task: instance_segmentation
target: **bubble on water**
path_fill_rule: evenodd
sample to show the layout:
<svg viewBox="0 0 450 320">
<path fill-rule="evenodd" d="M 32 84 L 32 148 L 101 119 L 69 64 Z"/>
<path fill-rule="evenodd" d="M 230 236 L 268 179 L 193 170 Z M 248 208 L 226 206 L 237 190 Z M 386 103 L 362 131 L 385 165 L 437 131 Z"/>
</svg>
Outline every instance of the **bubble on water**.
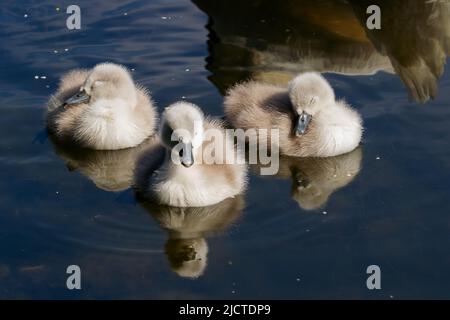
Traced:
<svg viewBox="0 0 450 320">
<path fill-rule="evenodd" d="M 28 14 L 24 14 L 24 18 L 27 18 L 28 16 Z"/>
<path fill-rule="evenodd" d="M 58 53 L 58 50 L 56 50 L 52 51 L 56 54 Z"/>
<path fill-rule="evenodd" d="M 376 160 L 380 160 L 381 158 L 382 157 L 378 156 L 377 155 Z"/>
<path fill-rule="evenodd" d="M 322 214 L 326 215 L 327 213 L 327 211 L 323 211 Z"/>
<path fill-rule="evenodd" d="M 64 51 L 66 52 L 70 49 L 67 48 L 65 48 Z"/>
<path fill-rule="evenodd" d="M 46 76 L 41 76 L 40 79 L 46 79 Z"/>
<path fill-rule="evenodd" d="M 185 71 L 187 72 L 192 71 L 188 68 L 186 68 Z"/>
<path fill-rule="evenodd" d="M 134 72 L 136 70 L 133 68 L 131 68 L 131 71 Z"/>
<path fill-rule="evenodd" d="M 169 18 L 165 16 L 162 16 L 161 19 L 166 20 Z"/>
<path fill-rule="evenodd" d="M 186 96 L 181 96 L 181 99 L 186 99 Z"/>
<path fill-rule="evenodd" d="M 299 282 L 300 282 L 300 278 L 296 278 L 296 281 Z"/>
<path fill-rule="evenodd" d="M 39 77 L 40 76 L 36 75 L 35 74 L 34 79 L 39 79 Z"/>
<path fill-rule="evenodd" d="M 50 86 L 48 85 L 46 85 L 46 88 L 50 88 Z"/>
<path fill-rule="evenodd" d="M 234 294 L 237 292 L 234 290 L 232 290 L 231 293 Z"/>
<path fill-rule="evenodd" d="M 127 16 L 129 14 L 126 12 L 125 11 L 124 16 Z"/>
<path fill-rule="evenodd" d="M 55 8 L 56 11 L 60 11 L 60 8 L 58 7 Z"/>
<path fill-rule="evenodd" d="M 230 265 L 230 266 L 234 263 L 232 261 L 228 261 L 228 265 Z"/>
</svg>

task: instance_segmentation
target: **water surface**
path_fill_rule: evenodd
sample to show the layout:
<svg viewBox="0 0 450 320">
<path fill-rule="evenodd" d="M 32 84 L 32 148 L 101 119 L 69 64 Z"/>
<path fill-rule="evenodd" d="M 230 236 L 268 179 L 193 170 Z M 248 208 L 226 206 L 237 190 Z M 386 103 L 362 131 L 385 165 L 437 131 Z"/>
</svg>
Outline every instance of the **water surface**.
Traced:
<svg viewBox="0 0 450 320">
<path fill-rule="evenodd" d="M 65 9 L 71 2 L 29 1 L 3 1 L 0 13 L 1 64 L 0 89 L 0 286 L 0 298 L 291 298 L 450 298 L 450 207 L 448 199 L 450 192 L 450 71 L 444 67 L 450 47 L 449 2 L 401 1 L 376 1 L 382 8 L 386 24 L 381 32 L 366 32 L 364 25 L 364 1 L 280 1 L 275 8 L 273 2 L 180 0 L 77 1 L 82 10 L 82 30 L 67 31 Z M 262 177 L 252 167 L 249 188 L 245 195 L 214 207 L 195 210 L 167 210 L 138 202 L 130 186 L 135 149 L 116 152 L 88 152 L 61 148 L 45 135 L 43 117 L 46 101 L 57 85 L 59 77 L 70 68 L 90 67 L 105 60 L 128 65 L 137 81 L 150 89 L 160 111 L 170 103 L 182 98 L 200 105 L 209 115 L 222 116 L 222 94 L 233 84 L 250 78 L 284 84 L 297 72 L 312 70 L 323 72 L 338 94 L 362 113 L 365 129 L 363 145 L 352 153 L 332 159 L 285 159 L 276 177 Z M 82 291 L 66 290 L 66 266 L 77 263 L 82 268 Z M 383 290 L 369 291 L 366 286 L 366 267 L 372 264 L 381 266 Z M 204 258 L 202 264 L 179 269 L 192 253 L 189 248 L 199 251 Z M 305 192 L 298 172 L 313 187 Z"/>
</svg>

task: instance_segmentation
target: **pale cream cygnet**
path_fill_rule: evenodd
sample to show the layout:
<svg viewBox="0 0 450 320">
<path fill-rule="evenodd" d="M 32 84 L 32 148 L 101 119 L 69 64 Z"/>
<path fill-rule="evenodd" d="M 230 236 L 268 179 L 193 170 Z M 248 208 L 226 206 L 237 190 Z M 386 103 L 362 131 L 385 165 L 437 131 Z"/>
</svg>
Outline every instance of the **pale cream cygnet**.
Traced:
<svg viewBox="0 0 450 320">
<path fill-rule="evenodd" d="M 145 89 L 135 84 L 128 70 L 123 66 L 111 63 L 102 63 L 97 65 L 91 70 L 76 69 L 63 76 L 57 91 L 51 98 L 48 104 L 47 125 L 49 131 L 62 141 L 67 141 L 88 148 L 100 150 L 117 150 L 136 146 L 155 132 L 156 122 L 156 111 L 153 102 Z"/>
</svg>

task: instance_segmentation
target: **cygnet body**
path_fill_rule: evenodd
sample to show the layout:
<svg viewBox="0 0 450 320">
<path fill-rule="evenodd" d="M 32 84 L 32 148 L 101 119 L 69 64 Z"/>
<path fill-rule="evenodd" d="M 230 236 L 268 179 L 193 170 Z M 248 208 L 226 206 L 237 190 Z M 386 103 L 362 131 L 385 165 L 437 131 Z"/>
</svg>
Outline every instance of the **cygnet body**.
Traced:
<svg viewBox="0 0 450 320">
<path fill-rule="evenodd" d="M 99 150 L 117 150 L 136 146 L 155 132 L 156 120 L 156 111 L 153 102 L 145 89 L 136 85 L 127 69 L 120 65 L 109 63 L 97 64 L 91 71 L 78 69 L 72 71 L 62 77 L 58 90 L 51 98 L 48 104 L 47 125 L 49 131 L 62 141 L 67 141 L 88 148 Z"/>
<path fill-rule="evenodd" d="M 247 168 L 243 153 L 234 144 L 232 137 L 228 136 L 221 121 L 205 118 L 202 111 L 195 105 L 185 102 L 177 102 L 164 110 L 160 132 L 161 145 L 157 148 L 152 148 L 144 153 L 138 163 L 135 178 L 137 189 L 153 200 L 160 204 L 179 207 L 201 207 L 215 204 L 227 198 L 233 197 L 243 192 L 246 186 Z"/>
<path fill-rule="evenodd" d="M 237 85 L 228 91 L 225 101 L 225 115 L 233 127 L 244 129 L 279 129 L 279 147 L 281 155 L 304 157 L 326 157 L 340 155 L 351 151 L 359 145 L 362 134 L 362 120 L 359 114 L 343 101 L 336 101 L 333 89 L 325 79 L 319 73 L 304 73 L 294 78 L 289 84 L 288 88 L 252 81 Z"/>
</svg>

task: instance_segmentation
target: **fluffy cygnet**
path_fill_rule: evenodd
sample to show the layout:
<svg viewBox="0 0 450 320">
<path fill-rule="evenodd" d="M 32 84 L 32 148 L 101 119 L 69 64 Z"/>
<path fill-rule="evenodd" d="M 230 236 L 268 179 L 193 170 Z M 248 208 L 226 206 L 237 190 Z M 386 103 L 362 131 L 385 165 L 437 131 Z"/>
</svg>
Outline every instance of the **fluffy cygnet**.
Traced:
<svg viewBox="0 0 450 320">
<path fill-rule="evenodd" d="M 156 124 L 156 113 L 154 104 L 146 90 L 136 85 L 127 69 L 123 66 L 111 63 L 100 63 L 90 71 L 78 69 L 72 71 L 62 77 L 58 90 L 50 99 L 48 104 L 47 127 L 58 139 L 80 145 L 80 146 L 99 150 L 114 150 L 132 147 L 137 145 L 154 133 Z"/>
<path fill-rule="evenodd" d="M 354 149 L 359 145 L 362 134 L 362 121 L 360 115 L 343 101 L 336 101 L 333 89 L 325 79 L 317 73 L 305 73 L 299 75 L 290 82 L 288 88 L 252 81 L 238 85 L 230 89 L 225 99 L 225 113 L 229 122 L 236 128 L 249 129 L 279 129 L 279 147 L 281 155 L 308 157 L 325 157 L 334 156 L 346 153 Z"/>
<path fill-rule="evenodd" d="M 233 197 L 243 192 L 246 186 L 247 168 L 243 154 L 234 144 L 233 138 L 227 135 L 221 121 L 205 118 L 202 111 L 195 105 L 185 102 L 178 102 L 165 109 L 160 131 L 161 146 L 157 148 L 151 148 L 139 159 L 135 176 L 137 189 L 144 193 L 157 203 L 180 207 L 197 207 L 213 205 L 227 198 Z"/>
</svg>

